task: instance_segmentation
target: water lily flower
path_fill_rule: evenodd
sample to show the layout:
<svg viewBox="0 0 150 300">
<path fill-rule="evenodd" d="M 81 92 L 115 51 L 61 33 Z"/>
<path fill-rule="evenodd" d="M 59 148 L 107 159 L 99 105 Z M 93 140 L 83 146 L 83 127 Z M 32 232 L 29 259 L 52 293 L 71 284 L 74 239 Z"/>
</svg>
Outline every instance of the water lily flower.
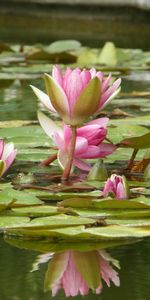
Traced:
<svg viewBox="0 0 150 300">
<path fill-rule="evenodd" d="M 5 144 L 3 139 L 0 139 L 0 177 L 4 175 L 5 171 L 6 172 L 13 162 L 16 156 L 17 151 L 18 150 L 14 149 L 14 145 L 13 143 L 9 143 Z"/>
<path fill-rule="evenodd" d="M 44 286 L 46 291 L 51 289 L 52 293 L 52 296 L 56 296 L 56 295 L 60 289 L 63 289 L 66 297 L 81 295 L 87 295 L 90 289 L 97 294 L 101 293 L 103 285 L 102 280 L 110 287 L 111 281 L 117 286 L 119 286 L 120 282 L 117 271 L 113 269 L 113 265 L 119 269 L 119 262 L 111 257 L 107 252 L 103 250 L 99 251 L 94 250 L 89 252 L 68 250 L 68 251 L 56 253 L 53 253 L 50 259 L 48 254 L 44 254 L 39 256 L 34 265 L 32 271 L 38 270 L 38 265 L 49 260 L 47 272 L 46 271 Z"/>
<path fill-rule="evenodd" d="M 73 126 L 77 126 L 83 123 L 87 118 L 96 113 L 98 114 L 118 93 L 120 90 L 121 79 L 117 79 L 113 84 L 110 83 L 112 78 L 110 74 L 106 79 L 101 71 L 98 72 L 93 68 L 89 70 L 76 68 L 72 70 L 68 67 L 63 74 L 59 66 L 54 66 L 52 72 L 52 76 L 45 74 L 44 77 L 46 86 L 47 94 L 35 87 L 31 86 L 34 92 L 39 99 L 50 112 L 59 114 L 65 123 Z"/>
<path fill-rule="evenodd" d="M 99 118 L 88 123 L 84 126 L 77 128 L 76 133 L 76 139 L 74 155 L 73 160 L 73 165 L 83 170 L 90 170 L 91 166 L 83 160 L 85 159 L 92 159 L 105 157 L 111 154 L 116 148 L 113 144 L 103 142 L 106 137 L 107 133 L 107 124 L 109 120 L 108 118 Z M 58 162 L 64 170 L 68 157 L 68 152 L 70 147 L 71 139 L 71 131 L 70 126 L 64 124 L 63 127 L 59 127 L 56 123 L 42 113 L 42 112 L 38 112 L 38 117 L 40 124 L 45 132 L 53 141 L 58 150 L 57 155 Z"/>
<path fill-rule="evenodd" d="M 114 198 L 119 199 L 128 199 L 129 195 L 128 197 L 129 192 L 128 189 L 128 185 L 125 176 L 121 176 L 114 174 L 112 174 L 110 178 L 106 181 L 103 192 L 103 195 L 106 197 L 110 195 Z"/>
</svg>

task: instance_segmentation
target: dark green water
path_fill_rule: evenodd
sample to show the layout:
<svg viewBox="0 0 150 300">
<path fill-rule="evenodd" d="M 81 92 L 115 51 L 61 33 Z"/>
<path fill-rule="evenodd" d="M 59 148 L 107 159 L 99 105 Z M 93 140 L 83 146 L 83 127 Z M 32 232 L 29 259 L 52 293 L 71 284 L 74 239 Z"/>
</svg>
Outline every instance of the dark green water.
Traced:
<svg viewBox="0 0 150 300">
<path fill-rule="evenodd" d="M 43 293 L 43 288 L 44 276 L 47 266 L 47 264 L 42 265 L 38 271 L 30 273 L 33 263 L 39 253 L 10 246 L 1 239 L 0 244 L 0 300 L 44 300 L 53 299 L 50 292 Z M 150 287 L 149 286 L 150 262 L 150 258 L 149 254 L 150 250 L 150 239 L 146 239 L 135 244 L 118 247 L 112 249 L 108 249 L 108 252 L 116 259 L 120 260 L 121 269 L 119 272 L 120 281 L 121 283 L 120 287 L 116 287 L 112 284 L 109 289 L 104 283 L 101 295 L 96 295 L 91 292 L 84 298 L 88 300 L 92 299 L 99 300 L 97 299 L 108 300 L 112 299 L 121 300 L 119 299 L 126 300 L 130 299 L 141 300 L 149 300 Z M 66 299 L 62 291 L 54 298 L 57 299 Z M 73 299 L 81 299 L 81 296 L 78 296 Z"/>
</svg>

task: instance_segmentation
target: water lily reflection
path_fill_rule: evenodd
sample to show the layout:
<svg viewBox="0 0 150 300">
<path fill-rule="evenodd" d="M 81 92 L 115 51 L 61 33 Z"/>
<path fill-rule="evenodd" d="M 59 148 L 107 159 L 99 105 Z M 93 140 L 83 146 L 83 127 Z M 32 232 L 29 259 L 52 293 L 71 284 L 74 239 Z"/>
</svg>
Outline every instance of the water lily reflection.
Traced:
<svg viewBox="0 0 150 300">
<path fill-rule="evenodd" d="M 112 281 L 116 286 L 120 286 L 120 282 L 117 271 L 113 269 L 113 266 L 119 268 L 119 264 L 117 260 L 113 259 L 107 252 L 103 250 L 99 251 L 94 250 L 89 252 L 71 251 L 66 251 L 52 254 L 48 253 L 39 256 L 36 262 L 33 267 L 33 271 L 37 270 L 40 263 L 44 263 L 49 261 L 47 271 L 45 275 L 45 279 L 44 286 L 45 290 L 52 290 L 52 296 L 56 295 L 60 289 L 63 289 L 66 297 L 72 296 L 83 295 L 87 295 L 90 289 L 97 294 L 100 294 L 102 290 L 104 281 L 109 288 Z"/>
</svg>

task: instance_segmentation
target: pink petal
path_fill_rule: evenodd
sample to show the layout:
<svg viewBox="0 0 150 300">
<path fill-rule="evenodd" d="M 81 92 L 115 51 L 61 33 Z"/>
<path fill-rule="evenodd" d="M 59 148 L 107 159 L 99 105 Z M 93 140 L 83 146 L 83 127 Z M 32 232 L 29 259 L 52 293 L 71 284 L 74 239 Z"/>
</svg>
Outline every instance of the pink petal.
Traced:
<svg viewBox="0 0 150 300">
<path fill-rule="evenodd" d="M 91 167 L 91 165 L 87 163 L 84 162 L 84 161 L 77 158 L 74 158 L 73 165 L 77 167 L 82 170 L 86 171 L 90 171 Z"/>
<path fill-rule="evenodd" d="M 116 198 L 119 199 L 127 199 L 127 197 L 128 199 L 127 194 L 124 186 L 120 181 L 117 186 L 116 194 Z"/>
<path fill-rule="evenodd" d="M 101 152 L 101 156 L 99 157 L 104 157 L 109 155 L 113 153 L 117 148 L 115 145 L 106 143 L 101 143 L 99 146 L 99 148 Z"/>
<path fill-rule="evenodd" d="M 47 94 L 35 87 L 31 85 L 30 86 L 36 95 L 37 97 L 42 103 L 46 108 L 47 109 L 53 113 L 57 114 L 56 111 L 52 105 L 49 97 Z"/>
<path fill-rule="evenodd" d="M 92 139 L 97 136 L 100 136 L 101 132 L 105 131 L 106 133 L 106 130 L 102 128 L 101 130 L 99 125 L 92 124 L 94 125 L 88 125 L 81 127 L 78 129 L 77 130 L 77 135 L 79 136 L 86 137 L 84 138 L 88 139 L 88 141 Z"/>
<path fill-rule="evenodd" d="M 102 291 L 102 287 L 103 289 L 102 285 L 102 283 L 96 290 L 96 294 L 100 294 Z"/>
<path fill-rule="evenodd" d="M 17 152 L 17 150 L 13 150 L 7 157 L 5 160 L 6 166 L 5 170 L 4 170 L 3 174 L 6 172 L 13 162 L 16 156 Z"/>
<path fill-rule="evenodd" d="M 116 148 L 116 147 L 110 144 L 106 144 L 103 143 L 99 146 L 94 146 L 92 145 L 88 146 L 87 151 L 78 155 L 81 158 L 87 159 L 87 158 L 91 159 L 96 158 L 102 158 L 106 156 L 111 154 Z"/>
<path fill-rule="evenodd" d="M 92 79 L 96 76 L 96 72 L 97 73 L 95 68 L 91 68 L 90 71 L 91 75 L 91 79 Z"/>
<path fill-rule="evenodd" d="M 64 252 L 62 254 L 62 258 L 64 261 L 63 268 L 61 268 L 59 275 L 57 279 L 51 288 L 52 290 L 52 296 L 55 296 L 60 288 L 61 288 L 61 282 L 64 275 L 65 271 L 66 270 L 68 266 L 69 258 L 70 254 L 69 251 Z"/>
<path fill-rule="evenodd" d="M 85 159 L 90 158 L 97 158 L 99 157 L 101 152 L 99 148 L 100 147 L 94 146 L 88 146 L 86 152 L 80 153 L 79 153 L 78 157 L 81 158 Z"/>
<path fill-rule="evenodd" d="M 52 76 L 62 88 L 63 85 L 63 77 L 62 72 L 59 66 L 58 65 L 54 65 L 56 66 L 53 66 L 52 72 Z"/>
<path fill-rule="evenodd" d="M 6 143 L 8 144 L 4 144 L 4 147 L 3 152 L 1 158 L 1 160 L 5 161 L 14 150 L 14 144 L 12 143 Z"/>
<path fill-rule="evenodd" d="M 103 118 L 99 118 L 91 121 L 86 124 L 89 125 L 95 125 L 93 124 L 98 125 L 101 127 L 105 127 L 104 128 L 106 127 L 109 120 L 109 118 L 105 117 Z"/>
<path fill-rule="evenodd" d="M 110 73 L 109 76 L 104 80 L 102 84 L 102 89 L 101 91 L 103 94 L 106 90 L 109 84 L 112 77 Z"/>
<path fill-rule="evenodd" d="M 72 69 L 68 67 L 67 68 L 63 76 L 63 88 L 65 92 L 68 83 L 68 79 L 71 73 L 72 73 Z"/>
<path fill-rule="evenodd" d="M 80 288 L 82 291 L 86 290 L 86 292 L 88 288 L 84 280 L 81 275 L 77 269 L 75 264 L 74 262 L 73 255 L 73 254 L 70 250 L 70 256 L 67 269 L 66 270 L 64 273 L 62 280 L 62 284 L 65 292 L 66 297 L 71 296 L 76 296 L 79 294 Z"/>
<path fill-rule="evenodd" d="M 68 156 L 67 152 L 62 150 L 58 150 L 57 157 L 58 162 L 61 168 L 64 169 L 68 160 Z"/>
<path fill-rule="evenodd" d="M 106 91 L 101 97 L 100 101 L 99 108 L 102 108 L 100 109 L 104 108 L 104 105 L 105 107 L 107 103 L 111 101 L 116 93 L 117 90 L 120 85 L 121 81 L 121 79 L 119 79 L 115 81 L 113 85 L 109 87 Z"/>
<path fill-rule="evenodd" d="M 80 154 L 86 151 L 88 146 L 88 142 L 86 138 L 81 137 L 77 136 L 76 141 L 75 152 L 75 156 L 80 156 Z"/>
<path fill-rule="evenodd" d="M 83 70 L 80 75 L 81 81 L 82 79 L 83 88 L 85 88 L 91 79 L 91 75 L 90 71 L 86 70 Z"/>
<path fill-rule="evenodd" d="M 96 75 L 99 79 L 102 84 L 103 77 L 103 73 L 100 71 L 96 73 Z"/>
<path fill-rule="evenodd" d="M 65 146 L 63 135 L 59 133 L 55 133 L 53 137 L 55 143 L 58 149 L 64 151 L 66 150 L 66 144 Z"/>
<path fill-rule="evenodd" d="M 77 100 L 83 89 L 83 85 L 82 81 L 80 77 L 80 75 L 77 69 L 76 69 L 74 70 L 73 70 L 69 77 L 68 77 L 66 81 L 66 85 L 65 92 L 67 96 L 70 109 L 70 112 L 72 112 L 75 104 Z"/>
<path fill-rule="evenodd" d="M 0 139 L 0 160 L 1 158 L 3 153 L 4 147 L 4 140 L 2 139 Z"/>
<path fill-rule="evenodd" d="M 108 179 L 105 184 L 103 191 L 104 198 L 105 196 L 106 198 L 109 194 L 110 193 L 114 193 L 115 196 L 115 194 L 116 190 L 115 192 L 113 181 L 112 183 L 111 179 Z"/>
<path fill-rule="evenodd" d="M 47 135 L 51 138 L 53 138 L 53 136 L 55 133 L 59 133 L 61 134 L 63 133 L 61 128 L 60 127 L 56 125 L 57 124 L 41 112 L 38 112 L 38 119 L 41 126 Z"/>
<path fill-rule="evenodd" d="M 109 288 L 110 286 L 110 280 L 117 286 L 121 285 L 120 284 L 120 280 L 118 276 L 118 274 L 111 266 L 108 262 L 101 257 L 100 256 L 100 261 L 101 275 L 103 279 L 106 283 L 108 286 Z"/>
<path fill-rule="evenodd" d="M 71 138 L 71 131 L 70 127 L 64 124 L 63 129 L 64 127 L 64 140 L 66 147 L 69 145 Z"/>
<path fill-rule="evenodd" d="M 102 157 L 100 156 L 101 152 L 101 149 L 100 151 L 99 147 L 91 145 L 87 148 L 86 152 L 81 153 L 77 156 L 80 158 L 87 159 L 92 159 Z"/>
</svg>

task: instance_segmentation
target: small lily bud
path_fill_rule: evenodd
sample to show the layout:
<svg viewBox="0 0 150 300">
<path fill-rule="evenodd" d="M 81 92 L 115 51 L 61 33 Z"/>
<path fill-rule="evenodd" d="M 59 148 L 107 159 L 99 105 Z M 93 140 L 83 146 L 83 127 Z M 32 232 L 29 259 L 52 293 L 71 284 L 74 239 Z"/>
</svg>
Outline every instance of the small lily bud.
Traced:
<svg viewBox="0 0 150 300">
<path fill-rule="evenodd" d="M 125 177 L 126 176 L 121 176 L 114 174 L 106 181 L 103 192 L 103 195 L 106 197 L 110 195 L 111 195 L 111 197 L 118 199 L 128 199 L 129 197 L 129 190 L 127 181 Z"/>
</svg>

